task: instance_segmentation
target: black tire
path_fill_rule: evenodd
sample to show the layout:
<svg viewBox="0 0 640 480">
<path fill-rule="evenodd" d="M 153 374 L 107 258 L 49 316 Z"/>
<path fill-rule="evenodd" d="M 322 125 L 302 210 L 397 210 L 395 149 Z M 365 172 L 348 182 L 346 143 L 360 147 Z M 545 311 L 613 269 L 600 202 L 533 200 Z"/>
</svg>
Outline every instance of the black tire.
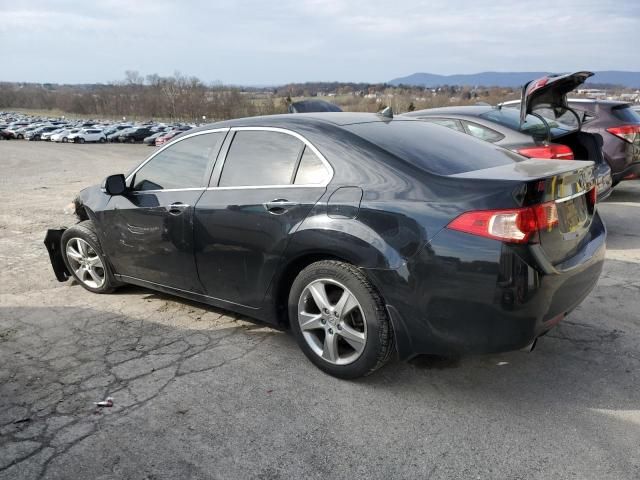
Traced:
<svg viewBox="0 0 640 480">
<path fill-rule="evenodd" d="M 105 143 L 105 141 L 106 141 L 104 137 L 100 138 L 99 142 L 101 143 Z"/>
<path fill-rule="evenodd" d="M 80 144 L 84 144 L 85 143 L 85 139 L 81 137 L 78 140 Z"/>
<path fill-rule="evenodd" d="M 135 137 L 134 139 L 132 136 L 129 140 L 129 142 L 133 144 L 136 143 Z"/>
<path fill-rule="evenodd" d="M 67 137 L 63 137 L 62 139 L 62 143 L 68 143 L 68 139 Z"/>
<path fill-rule="evenodd" d="M 112 273 L 108 262 L 102 250 L 92 220 L 85 220 L 71 227 L 64 232 L 61 239 L 61 245 L 64 262 L 68 270 L 79 284 L 86 289 L 94 293 L 111 293 L 119 285 Z M 101 260 L 103 266 L 104 278 L 104 282 L 99 288 L 94 288 L 86 284 L 76 273 L 67 254 L 68 243 L 78 238 L 86 242 Z"/>
<path fill-rule="evenodd" d="M 17 137 L 17 139 L 24 139 L 24 136 L 22 134 L 18 134 Z"/>
<path fill-rule="evenodd" d="M 290 327 L 300 347 L 309 360 L 326 373 L 342 379 L 353 379 L 371 374 L 386 363 L 389 359 L 393 350 L 393 333 L 383 299 L 361 270 L 350 264 L 332 260 L 326 260 L 311 264 L 300 272 L 293 283 L 289 295 L 288 308 Z M 329 362 L 313 351 L 305 339 L 298 318 L 298 303 L 306 287 L 312 282 L 321 279 L 327 279 L 338 282 L 349 290 L 359 303 L 366 323 L 366 336 L 365 345 L 361 353 L 353 362 L 343 365 L 339 365 Z"/>
</svg>

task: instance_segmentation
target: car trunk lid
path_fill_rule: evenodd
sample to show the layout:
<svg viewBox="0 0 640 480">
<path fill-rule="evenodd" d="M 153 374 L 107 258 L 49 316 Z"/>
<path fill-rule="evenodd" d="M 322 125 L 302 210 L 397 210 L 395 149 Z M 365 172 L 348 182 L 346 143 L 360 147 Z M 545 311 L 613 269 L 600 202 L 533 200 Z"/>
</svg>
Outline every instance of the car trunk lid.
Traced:
<svg viewBox="0 0 640 480">
<path fill-rule="evenodd" d="M 569 107 L 567 101 L 567 94 L 582 84 L 590 77 L 594 75 L 594 72 L 580 71 L 575 73 L 555 75 L 549 75 L 529 82 L 524 85 L 522 89 L 520 111 L 520 123 L 524 124 L 527 114 L 531 114 L 537 109 L 544 108 L 554 110 L 556 113 L 555 118 L 559 118 Z"/>
<path fill-rule="evenodd" d="M 527 159 L 516 163 L 451 175 L 456 178 L 513 181 L 512 193 L 517 208 L 501 210 L 495 212 L 518 212 L 535 217 L 538 225 L 535 233 L 525 238 L 526 243 L 539 244 L 549 263 L 556 265 L 568 260 L 579 251 L 583 243 L 588 240 L 590 228 L 595 211 L 596 194 L 593 162 L 585 161 Z"/>
</svg>

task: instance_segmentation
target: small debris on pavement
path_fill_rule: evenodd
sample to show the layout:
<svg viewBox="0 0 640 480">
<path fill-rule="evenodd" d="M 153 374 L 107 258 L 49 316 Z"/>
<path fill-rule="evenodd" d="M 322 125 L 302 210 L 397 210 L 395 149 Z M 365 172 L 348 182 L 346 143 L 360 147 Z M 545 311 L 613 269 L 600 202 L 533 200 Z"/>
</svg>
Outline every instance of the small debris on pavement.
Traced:
<svg viewBox="0 0 640 480">
<path fill-rule="evenodd" d="M 500 366 L 508 365 L 509 363 L 510 362 L 500 361 L 502 362 L 498 362 L 497 365 Z"/>
<path fill-rule="evenodd" d="M 112 407 L 113 405 L 113 399 L 112 397 L 108 397 L 104 400 L 99 402 L 94 402 L 94 404 L 98 407 Z"/>
<path fill-rule="evenodd" d="M 26 417 L 24 418 L 18 419 L 13 422 L 15 424 L 17 424 L 29 422 L 32 420 L 28 417 Z"/>
</svg>

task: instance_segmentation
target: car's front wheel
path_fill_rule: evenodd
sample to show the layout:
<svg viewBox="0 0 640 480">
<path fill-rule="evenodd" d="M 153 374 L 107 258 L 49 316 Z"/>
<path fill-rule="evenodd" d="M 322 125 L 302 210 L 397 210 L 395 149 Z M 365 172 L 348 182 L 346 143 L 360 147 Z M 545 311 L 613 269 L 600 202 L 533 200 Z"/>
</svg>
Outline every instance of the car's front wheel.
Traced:
<svg viewBox="0 0 640 480">
<path fill-rule="evenodd" d="M 63 233 L 61 241 L 64 260 L 69 271 L 78 282 L 86 289 L 95 293 L 110 293 L 117 286 L 101 248 L 92 221 L 83 221 L 69 228 Z"/>
<path fill-rule="evenodd" d="M 392 352 L 392 330 L 382 298 L 361 271 L 352 265 L 338 261 L 328 260 L 314 263 L 302 270 L 293 283 L 289 297 L 289 317 L 291 328 L 303 352 L 315 365 L 327 373 L 340 378 L 351 379 L 370 374 L 386 363 Z"/>
</svg>

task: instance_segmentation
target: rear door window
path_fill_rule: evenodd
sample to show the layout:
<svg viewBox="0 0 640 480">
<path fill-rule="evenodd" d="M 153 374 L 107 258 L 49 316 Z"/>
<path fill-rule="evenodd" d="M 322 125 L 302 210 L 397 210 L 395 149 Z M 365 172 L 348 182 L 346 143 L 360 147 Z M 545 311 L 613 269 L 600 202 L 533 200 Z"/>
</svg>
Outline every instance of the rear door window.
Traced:
<svg viewBox="0 0 640 480">
<path fill-rule="evenodd" d="M 226 157 L 219 183 L 219 187 L 256 186 L 268 186 L 287 185 L 291 184 L 295 167 L 302 152 L 304 143 L 294 136 L 281 132 L 257 130 L 242 130 L 236 132 Z"/>
<path fill-rule="evenodd" d="M 467 121 L 463 121 L 465 128 L 469 134 L 475 137 L 485 141 L 492 142 L 496 142 L 504 138 L 505 136 L 496 131 L 486 127 L 473 122 Z"/>
<path fill-rule="evenodd" d="M 310 147 L 306 146 L 303 153 L 295 178 L 294 184 L 301 185 L 322 184 L 328 182 L 330 173 L 322 161 L 313 151 Z"/>
</svg>

